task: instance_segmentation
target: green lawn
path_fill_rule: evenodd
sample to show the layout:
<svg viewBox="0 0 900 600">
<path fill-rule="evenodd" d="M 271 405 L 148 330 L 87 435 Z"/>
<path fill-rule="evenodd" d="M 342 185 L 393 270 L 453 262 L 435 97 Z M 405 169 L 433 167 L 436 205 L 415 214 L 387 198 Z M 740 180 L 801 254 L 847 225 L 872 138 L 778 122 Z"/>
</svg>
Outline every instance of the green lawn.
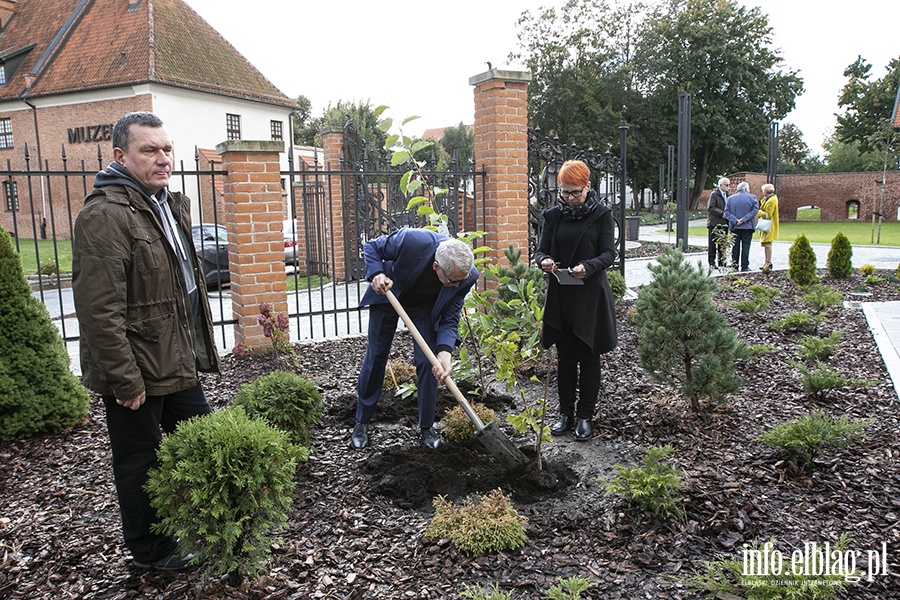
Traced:
<svg viewBox="0 0 900 600">
<path fill-rule="evenodd" d="M 304 290 L 314 288 L 318 288 L 330 282 L 329 277 L 314 275 L 307 277 L 296 277 L 293 275 L 289 275 L 286 279 L 287 291 Z"/>
<path fill-rule="evenodd" d="M 19 238 L 19 248 L 23 269 L 26 275 L 37 274 L 37 265 L 35 255 L 34 238 Z M 70 240 L 58 240 L 55 245 L 59 256 L 60 272 L 69 273 L 72 269 L 72 249 Z M 49 239 L 43 240 L 38 239 L 38 252 L 42 264 L 55 262 L 54 241 Z M 12 245 L 15 249 L 15 239 Z"/>
<path fill-rule="evenodd" d="M 835 235 L 840 231 L 849 238 L 851 245 L 873 245 L 873 228 L 871 222 L 819 222 L 802 221 L 798 222 L 780 222 L 779 240 L 793 242 L 799 234 L 804 233 L 811 243 L 819 243 L 830 244 Z M 900 246 L 900 222 L 887 222 L 881 224 L 880 242 L 879 246 Z M 707 236 L 707 227 L 690 227 L 689 236 Z M 877 241 L 878 236 L 876 223 L 875 237 Z"/>
</svg>

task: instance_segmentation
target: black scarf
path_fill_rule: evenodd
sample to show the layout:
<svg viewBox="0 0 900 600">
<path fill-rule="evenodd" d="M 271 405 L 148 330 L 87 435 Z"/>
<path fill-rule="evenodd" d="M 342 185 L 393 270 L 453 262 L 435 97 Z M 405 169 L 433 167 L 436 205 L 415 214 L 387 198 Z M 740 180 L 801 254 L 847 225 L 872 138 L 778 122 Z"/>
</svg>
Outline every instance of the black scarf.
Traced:
<svg viewBox="0 0 900 600">
<path fill-rule="evenodd" d="M 580 220 L 584 218 L 596 209 L 599 205 L 598 195 L 592 188 L 588 193 L 587 199 L 582 204 L 575 206 L 571 206 L 567 204 L 561 199 L 557 199 L 557 205 L 563 218 L 567 220 Z"/>
</svg>

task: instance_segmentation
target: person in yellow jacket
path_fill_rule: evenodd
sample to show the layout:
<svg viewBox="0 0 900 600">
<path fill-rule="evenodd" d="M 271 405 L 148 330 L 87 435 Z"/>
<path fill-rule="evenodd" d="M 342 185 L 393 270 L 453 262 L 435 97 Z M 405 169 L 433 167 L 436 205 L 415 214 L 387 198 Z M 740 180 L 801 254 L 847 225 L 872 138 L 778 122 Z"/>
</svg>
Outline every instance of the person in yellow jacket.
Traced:
<svg viewBox="0 0 900 600">
<path fill-rule="evenodd" d="M 761 269 L 762 273 L 769 273 L 772 269 L 772 242 L 778 239 L 779 229 L 779 218 L 778 199 L 775 193 L 775 189 L 772 184 L 766 183 L 761 186 L 762 198 L 759 211 L 757 213 L 757 218 L 763 218 L 771 221 L 771 225 L 768 232 L 760 232 L 761 245 L 763 248 L 765 258 L 765 262 Z"/>
</svg>

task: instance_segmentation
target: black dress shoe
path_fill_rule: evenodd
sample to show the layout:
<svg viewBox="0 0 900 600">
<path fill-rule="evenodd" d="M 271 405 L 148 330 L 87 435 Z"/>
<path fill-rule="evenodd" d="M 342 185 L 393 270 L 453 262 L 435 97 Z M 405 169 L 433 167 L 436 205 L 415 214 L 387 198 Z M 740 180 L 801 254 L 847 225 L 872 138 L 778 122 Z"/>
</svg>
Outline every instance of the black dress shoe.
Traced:
<svg viewBox="0 0 900 600">
<path fill-rule="evenodd" d="M 192 553 L 184 555 L 172 553 L 158 560 L 145 562 L 134 558 L 133 563 L 136 567 L 170 572 L 181 571 L 201 564 L 203 561 L 202 557 L 197 553 Z"/>
<path fill-rule="evenodd" d="M 433 450 L 437 450 L 441 444 L 441 439 L 432 427 L 427 428 L 421 428 L 421 434 L 422 444 L 426 449 Z"/>
<path fill-rule="evenodd" d="M 575 420 L 573 416 L 561 414 L 556 421 L 550 428 L 550 433 L 553 435 L 563 435 L 574 427 Z"/>
<path fill-rule="evenodd" d="M 365 448 L 368 445 L 367 424 L 357 422 L 353 430 L 350 441 L 351 448 L 359 449 Z"/>
<path fill-rule="evenodd" d="M 592 438 L 592 425 L 590 419 L 585 419 L 579 418 L 576 419 L 575 428 L 573 436 L 576 441 L 586 441 Z"/>
</svg>

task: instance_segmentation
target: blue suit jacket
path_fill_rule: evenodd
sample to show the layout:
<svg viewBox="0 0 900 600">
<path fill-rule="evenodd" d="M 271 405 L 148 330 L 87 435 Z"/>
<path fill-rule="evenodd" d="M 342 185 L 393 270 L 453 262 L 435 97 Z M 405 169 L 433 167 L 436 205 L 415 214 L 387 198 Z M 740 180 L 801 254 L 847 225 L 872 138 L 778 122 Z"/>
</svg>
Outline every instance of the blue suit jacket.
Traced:
<svg viewBox="0 0 900 600">
<path fill-rule="evenodd" d="M 759 209 L 759 204 L 756 196 L 746 192 L 739 192 L 730 196 L 726 200 L 724 213 L 729 222 L 729 225 L 732 230 L 737 229 L 754 229 L 756 216 Z M 737 226 L 736 221 L 743 218 L 743 223 Z"/>
<path fill-rule="evenodd" d="M 431 268 L 433 257 L 439 243 L 448 237 L 424 229 L 412 228 L 403 228 L 386 236 L 382 236 L 366 243 L 364 247 L 364 257 L 366 265 L 366 278 L 370 281 L 377 274 L 383 272 L 393 281 L 392 292 L 400 300 L 405 289 L 414 284 L 424 271 Z M 443 286 L 432 310 L 432 320 L 436 334 L 436 346 L 454 347 L 458 340 L 458 322 L 464 299 L 479 277 L 479 271 L 473 266 L 467 278 L 456 287 Z M 361 299 L 360 306 L 390 303 L 385 296 L 377 294 L 370 286 Z"/>
</svg>

